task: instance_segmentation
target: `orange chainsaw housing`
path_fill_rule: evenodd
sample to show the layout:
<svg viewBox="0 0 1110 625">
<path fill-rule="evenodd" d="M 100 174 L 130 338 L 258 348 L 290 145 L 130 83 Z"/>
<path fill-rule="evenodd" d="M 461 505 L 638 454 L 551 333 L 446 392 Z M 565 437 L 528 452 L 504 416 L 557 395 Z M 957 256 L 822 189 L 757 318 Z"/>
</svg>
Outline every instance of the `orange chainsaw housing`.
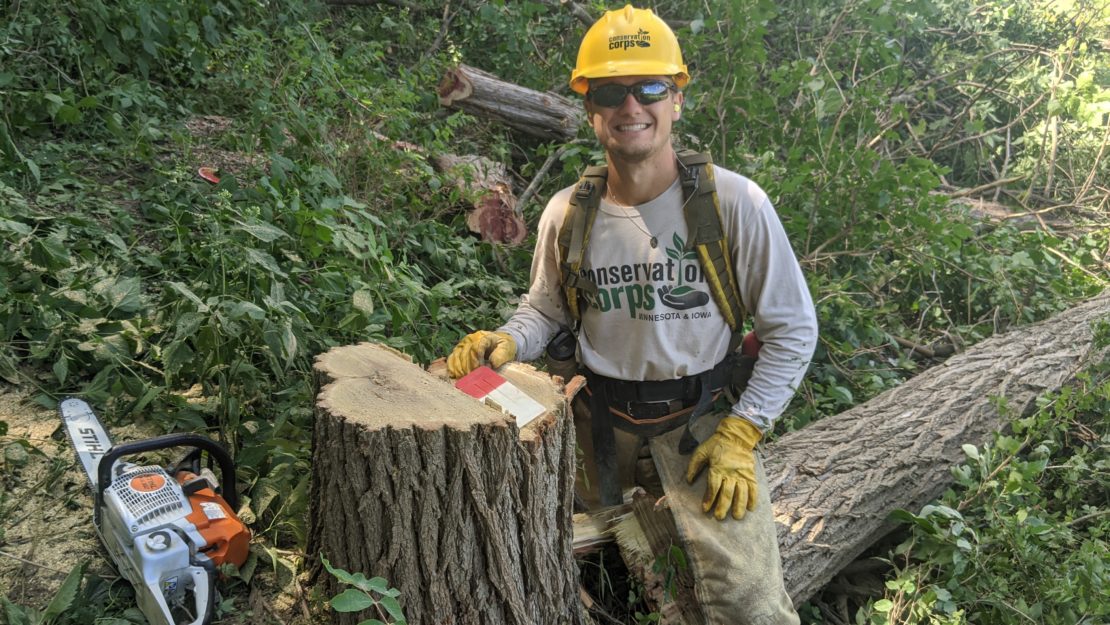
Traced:
<svg viewBox="0 0 1110 625">
<path fill-rule="evenodd" d="M 199 549 L 218 566 L 226 562 L 239 567 L 245 563 L 249 551 L 250 531 L 221 496 L 217 494 L 208 486 L 187 495 L 192 509 L 185 519 L 192 524 L 207 543 Z M 179 471 L 176 476 L 177 481 L 184 486 L 188 482 L 199 478 L 189 471 Z"/>
</svg>

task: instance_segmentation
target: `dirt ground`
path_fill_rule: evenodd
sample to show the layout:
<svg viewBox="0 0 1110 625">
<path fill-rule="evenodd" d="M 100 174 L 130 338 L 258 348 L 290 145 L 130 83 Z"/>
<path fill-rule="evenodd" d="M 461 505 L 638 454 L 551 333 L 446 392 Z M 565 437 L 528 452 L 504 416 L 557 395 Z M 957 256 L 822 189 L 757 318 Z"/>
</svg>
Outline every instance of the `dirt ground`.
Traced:
<svg viewBox="0 0 1110 625">
<path fill-rule="evenodd" d="M 16 604 L 43 610 L 73 567 L 87 561 L 86 580 L 95 576 L 112 583 L 112 588 L 126 588 L 126 582 L 118 577 L 97 537 L 92 522 L 93 494 L 66 437 L 62 434 L 57 413 L 32 403 L 28 392 L 0 382 L 0 424 L 6 424 L 7 432 L 0 436 L 0 567 L 0 593 Z M 212 621 L 219 624 L 302 625 L 323 621 L 313 615 L 301 581 L 290 574 L 291 559 L 274 565 L 272 558 L 275 552 L 256 539 L 252 544 L 250 581 L 225 581 L 220 584 L 224 600 L 231 599 L 227 614 Z M 115 442 L 152 437 L 161 433 L 136 425 L 105 425 Z M 127 608 L 116 603 L 114 610 Z"/>
<path fill-rule="evenodd" d="M 56 412 L 31 404 L 26 394 L 11 386 L 0 386 L 0 422 L 7 423 L 7 435 L 0 437 L 4 452 L 3 470 L 0 474 L 0 586 L 12 602 L 42 608 L 75 564 L 89 560 L 89 574 L 115 577 L 114 573 L 103 561 L 92 522 L 91 491 L 64 436 L 60 436 L 60 422 Z"/>
</svg>

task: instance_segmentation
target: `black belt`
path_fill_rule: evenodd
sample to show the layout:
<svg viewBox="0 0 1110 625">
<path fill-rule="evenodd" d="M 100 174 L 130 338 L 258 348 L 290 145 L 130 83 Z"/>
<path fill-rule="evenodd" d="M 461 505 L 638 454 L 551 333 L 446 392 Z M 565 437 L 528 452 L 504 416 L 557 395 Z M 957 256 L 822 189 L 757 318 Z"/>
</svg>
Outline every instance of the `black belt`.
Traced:
<svg viewBox="0 0 1110 625">
<path fill-rule="evenodd" d="M 626 381 L 599 375 L 586 369 L 587 384 L 591 397 L 591 416 L 595 463 L 598 469 L 600 498 L 603 505 L 615 505 L 621 503 L 621 495 L 616 469 L 614 426 L 646 436 L 652 436 L 688 423 L 679 446 L 680 453 L 690 454 L 698 444 L 688 425 L 707 412 L 711 406 L 714 393 L 724 387 L 730 380 L 736 362 L 730 355 L 709 371 L 669 381 Z M 634 418 L 628 423 L 622 423 L 625 419 L 616 419 L 610 410 L 623 404 L 630 409 L 635 405 L 654 404 L 669 409 L 676 400 L 691 409 L 684 419 L 676 419 L 661 423 L 637 425 L 637 416 L 627 413 Z M 641 412 L 638 419 L 651 419 Z"/>
<path fill-rule="evenodd" d="M 623 405 L 645 403 L 667 403 L 675 401 L 695 402 L 699 399 L 702 389 L 701 383 L 703 374 L 690 375 L 678 379 L 659 381 L 630 381 L 613 378 L 587 371 L 587 379 L 591 389 L 596 389 L 603 385 L 610 405 L 618 408 Z M 707 373 L 705 379 L 710 391 L 715 392 L 721 389 L 729 383 L 733 365 L 732 358 L 726 358 Z"/>
</svg>

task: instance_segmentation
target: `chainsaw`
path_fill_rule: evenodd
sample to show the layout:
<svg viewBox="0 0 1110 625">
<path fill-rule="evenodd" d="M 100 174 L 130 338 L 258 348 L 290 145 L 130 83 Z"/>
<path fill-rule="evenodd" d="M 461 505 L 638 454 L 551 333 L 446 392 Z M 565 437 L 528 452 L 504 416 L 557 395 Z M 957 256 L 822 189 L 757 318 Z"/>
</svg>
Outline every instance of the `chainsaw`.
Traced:
<svg viewBox="0 0 1110 625">
<path fill-rule="evenodd" d="M 95 529 L 121 575 L 135 588 L 139 607 L 151 625 L 205 625 L 211 621 L 217 601 L 215 582 L 219 566 L 226 562 L 240 567 L 247 559 L 250 533 L 237 516 L 238 498 L 235 486 L 235 466 L 228 452 L 213 440 L 194 434 L 174 434 L 114 445 L 89 405 L 80 399 L 68 398 L 58 406 L 64 427 L 89 480 L 93 492 Z M 183 460 L 169 470 L 159 466 L 141 466 L 119 460 L 129 455 L 171 448 L 191 448 Z M 225 488 L 222 497 L 215 477 L 210 467 L 200 467 L 203 451 L 218 463 Z"/>
</svg>

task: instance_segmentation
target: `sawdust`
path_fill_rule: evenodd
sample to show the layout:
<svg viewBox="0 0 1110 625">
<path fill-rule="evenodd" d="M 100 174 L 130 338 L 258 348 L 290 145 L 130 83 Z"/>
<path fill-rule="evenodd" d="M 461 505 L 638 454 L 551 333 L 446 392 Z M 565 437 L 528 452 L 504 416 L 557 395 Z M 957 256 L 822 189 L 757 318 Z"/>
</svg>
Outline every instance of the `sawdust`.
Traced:
<svg viewBox="0 0 1110 625">
<path fill-rule="evenodd" d="M 92 523 L 91 491 L 65 437 L 58 435 L 60 422 L 56 413 L 30 403 L 29 394 L 14 387 L 0 384 L 0 421 L 7 424 L 7 433 L 0 441 L 5 450 L 12 445 L 22 446 L 29 452 L 22 467 L 6 460 L 0 473 L 0 586 L 11 600 L 20 604 L 41 607 L 47 603 L 70 570 L 79 563 L 89 561 L 89 574 L 115 578 L 115 573 L 104 561 Z"/>
</svg>

